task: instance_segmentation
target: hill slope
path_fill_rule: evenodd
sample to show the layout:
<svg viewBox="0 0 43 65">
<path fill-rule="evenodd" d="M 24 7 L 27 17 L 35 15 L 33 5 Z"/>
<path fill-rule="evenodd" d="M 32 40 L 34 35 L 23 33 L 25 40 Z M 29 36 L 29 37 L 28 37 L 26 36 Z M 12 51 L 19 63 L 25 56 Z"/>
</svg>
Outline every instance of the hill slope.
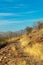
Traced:
<svg viewBox="0 0 43 65">
<path fill-rule="evenodd" d="M 15 42 L 15 38 L 11 39 L 11 40 L 10 44 L 9 44 L 4 47 L 0 49 L 0 65 L 43 65 L 43 29 L 38 30 L 34 31 L 34 30 L 29 34 L 25 34 L 19 37 L 18 38 Z M 13 39 L 14 43 L 12 41 Z"/>
</svg>

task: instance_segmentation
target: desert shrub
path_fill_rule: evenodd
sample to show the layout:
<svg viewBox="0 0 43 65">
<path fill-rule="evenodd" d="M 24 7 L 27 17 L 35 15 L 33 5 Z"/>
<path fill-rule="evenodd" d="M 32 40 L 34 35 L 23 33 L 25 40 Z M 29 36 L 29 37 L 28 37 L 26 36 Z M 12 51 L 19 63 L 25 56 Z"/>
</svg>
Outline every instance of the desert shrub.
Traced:
<svg viewBox="0 0 43 65">
<path fill-rule="evenodd" d="M 36 23 L 35 24 L 33 27 L 35 29 L 39 30 L 43 28 L 43 22 L 40 22 L 40 21 Z"/>
<path fill-rule="evenodd" d="M 25 29 L 27 34 L 28 34 L 32 31 L 32 27 L 26 27 Z"/>
</svg>

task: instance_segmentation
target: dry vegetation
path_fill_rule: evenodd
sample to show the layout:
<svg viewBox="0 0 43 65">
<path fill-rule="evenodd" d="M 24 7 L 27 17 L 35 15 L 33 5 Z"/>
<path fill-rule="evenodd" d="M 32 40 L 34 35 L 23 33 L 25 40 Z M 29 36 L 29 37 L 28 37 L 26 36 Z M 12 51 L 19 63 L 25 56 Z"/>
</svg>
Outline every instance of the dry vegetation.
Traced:
<svg viewBox="0 0 43 65">
<path fill-rule="evenodd" d="M 18 37 L 12 38 L 10 40 L 8 39 L 6 39 L 2 45 L 0 45 L 0 65 L 43 65 L 43 23 L 42 22 L 38 22 L 34 27 L 30 28 L 30 27 L 27 27 L 25 30 L 26 30 L 26 34 L 23 35 Z M 4 44 L 6 44 L 5 46 Z M 4 46 L 3 46 L 4 45 Z"/>
</svg>

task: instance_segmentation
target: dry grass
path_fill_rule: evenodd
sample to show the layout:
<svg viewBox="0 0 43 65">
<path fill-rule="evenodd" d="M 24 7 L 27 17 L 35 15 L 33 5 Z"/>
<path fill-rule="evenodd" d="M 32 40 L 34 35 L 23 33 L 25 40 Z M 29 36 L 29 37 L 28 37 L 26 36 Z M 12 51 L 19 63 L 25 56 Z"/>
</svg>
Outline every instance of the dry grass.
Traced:
<svg viewBox="0 0 43 65">
<path fill-rule="evenodd" d="M 10 39 L 11 40 L 7 40 L 8 43 L 12 43 L 7 46 L 1 49 L 0 50 L 0 65 L 43 65 L 43 29 L 40 30 L 35 32 L 32 31 L 30 34 L 26 35 L 28 34 L 25 34 L 19 37 Z M 13 42 L 18 42 L 16 44 Z"/>
</svg>

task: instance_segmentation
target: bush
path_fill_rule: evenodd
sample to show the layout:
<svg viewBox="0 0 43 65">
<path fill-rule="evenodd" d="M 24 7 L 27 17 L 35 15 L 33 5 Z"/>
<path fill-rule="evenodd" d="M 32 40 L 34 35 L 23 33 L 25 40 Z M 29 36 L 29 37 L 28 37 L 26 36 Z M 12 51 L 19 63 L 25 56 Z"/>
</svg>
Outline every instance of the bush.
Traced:
<svg viewBox="0 0 43 65">
<path fill-rule="evenodd" d="M 25 29 L 28 35 L 32 30 L 32 27 L 26 27 L 26 29 Z"/>
<path fill-rule="evenodd" d="M 35 29 L 39 30 L 43 28 L 43 22 L 40 22 L 40 21 L 36 23 L 34 27 Z"/>
</svg>

